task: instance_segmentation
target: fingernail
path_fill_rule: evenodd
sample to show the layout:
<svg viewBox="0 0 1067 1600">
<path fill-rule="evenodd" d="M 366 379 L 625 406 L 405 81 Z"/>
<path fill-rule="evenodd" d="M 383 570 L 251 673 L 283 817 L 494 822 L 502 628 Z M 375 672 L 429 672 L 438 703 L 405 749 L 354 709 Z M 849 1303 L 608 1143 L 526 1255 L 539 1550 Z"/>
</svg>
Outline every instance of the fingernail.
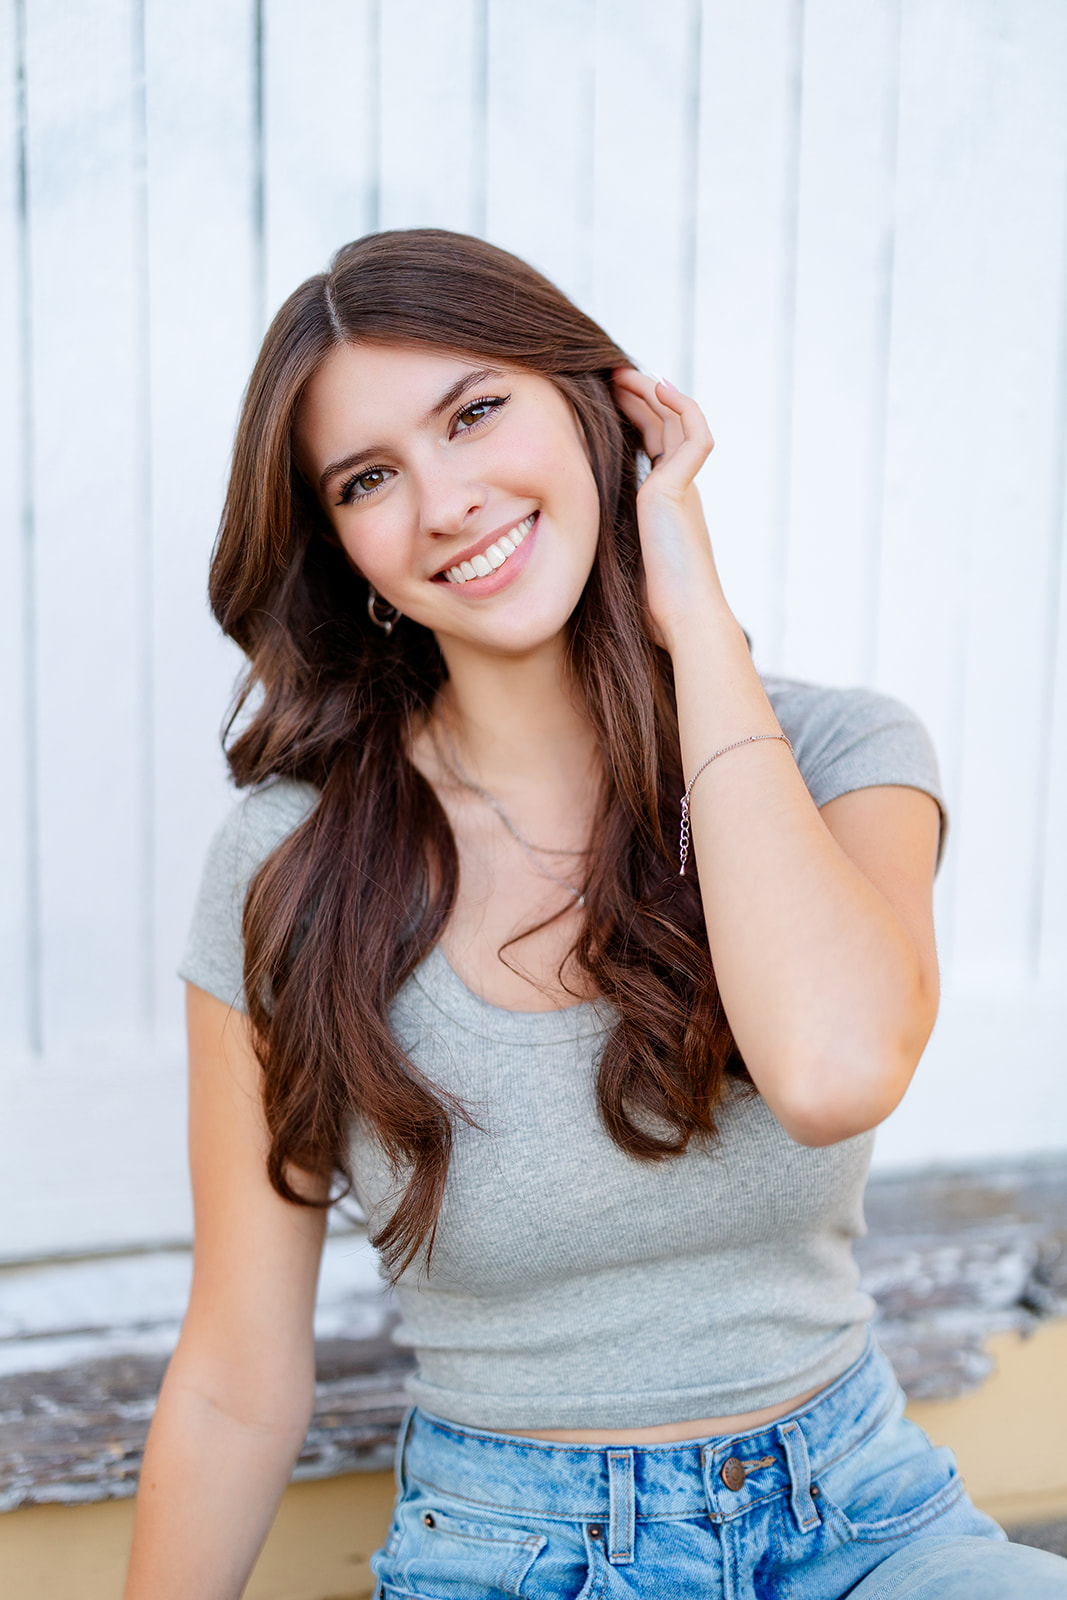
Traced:
<svg viewBox="0 0 1067 1600">
<path fill-rule="evenodd" d="M 677 386 L 667 379 L 657 374 L 652 374 L 656 379 L 657 384 L 662 386 L 667 389 L 678 393 Z"/>
</svg>

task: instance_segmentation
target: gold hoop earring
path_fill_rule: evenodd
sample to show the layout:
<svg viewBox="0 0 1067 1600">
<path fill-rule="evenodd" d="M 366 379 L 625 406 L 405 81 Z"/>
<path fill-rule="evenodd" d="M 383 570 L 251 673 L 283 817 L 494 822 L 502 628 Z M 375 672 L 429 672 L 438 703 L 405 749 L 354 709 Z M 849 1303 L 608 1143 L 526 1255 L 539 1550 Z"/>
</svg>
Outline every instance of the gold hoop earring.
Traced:
<svg viewBox="0 0 1067 1600">
<path fill-rule="evenodd" d="M 381 598 L 373 585 L 368 583 L 367 613 L 372 622 L 383 631 L 386 636 L 390 635 L 396 622 L 401 615 L 399 609 L 386 603 L 386 613 L 380 614 L 377 608 Z"/>
</svg>

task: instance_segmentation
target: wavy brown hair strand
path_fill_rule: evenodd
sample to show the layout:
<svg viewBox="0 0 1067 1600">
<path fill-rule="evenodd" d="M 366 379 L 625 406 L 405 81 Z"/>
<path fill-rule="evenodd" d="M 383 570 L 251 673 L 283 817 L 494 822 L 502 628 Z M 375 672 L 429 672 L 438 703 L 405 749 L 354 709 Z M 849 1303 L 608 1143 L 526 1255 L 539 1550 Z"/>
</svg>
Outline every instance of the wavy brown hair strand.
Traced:
<svg viewBox="0 0 1067 1600">
<path fill-rule="evenodd" d="M 387 638 L 365 617 L 366 588 L 330 535 L 328 521 L 293 457 L 293 430 L 304 389 L 334 348 L 344 342 L 423 346 L 523 368 L 548 378 L 569 401 L 581 425 L 600 498 L 600 534 L 592 572 L 569 626 L 568 668 L 598 737 L 606 774 L 590 860 L 585 916 L 572 959 L 619 1014 L 598 1066 L 597 1091 L 603 1123 L 615 1143 L 638 1159 L 665 1159 L 712 1135 L 726 1072 L 739 1067 L 714 982 L 696 876 L 678 877 L 671 844 L 683 782 L 670 660 L 650 636 L 644 612 L 636 501 L 639 434 L 614 403 L 610 374 L 628 359 L 603 331 L 535 270 L 483 241 L 435 230 L 374 234 L 339 251 L 328 273 L 309 279 L 282 306 L 269 330 L 246 393 L 210 583 L 212 610 L 250 660 L 228 735 L 228 763 L 239 786 L 296 778 L 318 791 L 312 811 L 255 873 L 244 905 L 245 985 L 255 1045 L 263 1070 L 271 1182 L 288 1200 L 308 1204 L 292 1181 L 301 1170 L 352 1185 L 349 1144 L 354 1124 L 378 1141 L 395 1171 L 400 1203 L 373 1238 L 394 1276 L 430 1254 L 457 1124 L 474 1122 L 468 1110 L 426 1080 L 390 1033 L 389 1003 L 440 937 L 454 905 L 459 866 L 452 831 L 433 789 L 409 760 L 410 733 L 431 711 L 446 674 L 433 634 L 406 618 Z"/>
</svg>

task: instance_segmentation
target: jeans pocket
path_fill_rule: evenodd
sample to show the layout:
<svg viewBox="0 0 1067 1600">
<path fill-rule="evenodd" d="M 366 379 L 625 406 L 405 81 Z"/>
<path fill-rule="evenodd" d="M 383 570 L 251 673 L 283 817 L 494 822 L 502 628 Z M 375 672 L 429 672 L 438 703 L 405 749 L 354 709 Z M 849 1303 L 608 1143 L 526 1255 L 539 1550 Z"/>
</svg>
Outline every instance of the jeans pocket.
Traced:
<svg viewBox="0 0 1067 1600">
<path fill-rule="evenodd" d="M 417 1596 L 419 1600 L 466 1600 L 472 1595 L 523 1597 L 523 1584 L 532 1565 L 547 1543 L 545 1536 L 525 1529 L 506 1516 L 491 1520 L 480 1510 L 469 1516 L 452 1504 L 443 1504 L 422 1492 L 409 1493 L 397 1506 L 393 1528 L 385 1548 L 374 1558 L 373 1567 L 385 1595 Z"/>
<path fill-rule="evenodd" d="M 818 1477 L 822 1515 L 850 1540 L 873 1543 L 889 1542 L 912 1534 L 945 1513 L 964 1496 L 964 1486 L 951 1451 L 933 1446 L 922 1430 L 904 1416 L 896 1415 L 870 1433 L 850 1454 L 822 1470 Z"/>
</svg>

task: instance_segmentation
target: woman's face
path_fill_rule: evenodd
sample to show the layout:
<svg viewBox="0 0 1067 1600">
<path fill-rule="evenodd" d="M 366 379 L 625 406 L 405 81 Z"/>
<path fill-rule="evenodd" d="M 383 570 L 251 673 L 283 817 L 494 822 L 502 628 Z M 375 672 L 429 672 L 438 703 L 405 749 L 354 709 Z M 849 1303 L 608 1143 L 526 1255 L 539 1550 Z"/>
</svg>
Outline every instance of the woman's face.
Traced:
<svg viewBox="0 0 1067 1600">
<path fill-rule="evenodd" d="M 579 424 L 570 405 L 549 380 L 525 370 L 423 348 L 344 344 L 336 349 L 308 385 L 297 422 L 296 449 L 349 559 L 384 598 L 408 617 L 433 630 L 447 650 L 450 640 L 509 657 L 526 654 L 559 637 L 581 594 L 593 563 L 599 527 L 598 493 Z"/>
</svg>

